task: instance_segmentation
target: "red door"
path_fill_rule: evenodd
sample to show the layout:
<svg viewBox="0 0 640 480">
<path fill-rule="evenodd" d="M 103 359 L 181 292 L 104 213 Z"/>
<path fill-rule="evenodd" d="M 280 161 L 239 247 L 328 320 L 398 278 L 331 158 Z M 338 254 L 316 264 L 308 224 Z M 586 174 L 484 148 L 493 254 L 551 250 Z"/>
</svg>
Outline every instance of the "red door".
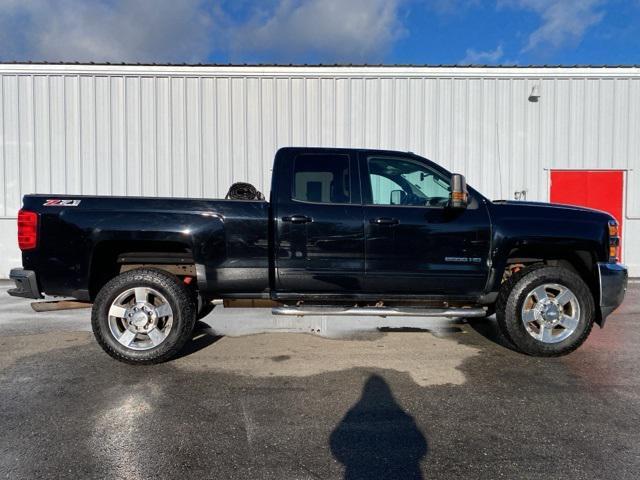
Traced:
<svg viewBox="0 0 640 480">
<path fill-rule="evenodd" d="M 550 202 L 582 206 L 606 211 L 614 216 L 619 223 L 622 243 L 623 197 L 623 180 L 624 172 L 620 170 L 551 170 Z"/>
</svg>

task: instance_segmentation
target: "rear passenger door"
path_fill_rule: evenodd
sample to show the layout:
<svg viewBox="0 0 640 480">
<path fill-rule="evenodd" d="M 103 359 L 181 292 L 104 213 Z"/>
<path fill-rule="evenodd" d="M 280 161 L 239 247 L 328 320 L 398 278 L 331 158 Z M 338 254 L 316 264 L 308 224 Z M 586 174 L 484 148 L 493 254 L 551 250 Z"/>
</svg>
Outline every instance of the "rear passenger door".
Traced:
<svg viewBox="0 0 640 480">
<path fill-rule="evenodd" d="M 345 150 L 329 150 L 303 151 L 292 154 L 287 166 L 290 184 L 280 188 L 276 210 L 276 272 L 279 291 L 313 293 L 351 291 L 361 290 L 364 273 L 364 234 L 357 159 L 352 152 Z"/>
</svg>

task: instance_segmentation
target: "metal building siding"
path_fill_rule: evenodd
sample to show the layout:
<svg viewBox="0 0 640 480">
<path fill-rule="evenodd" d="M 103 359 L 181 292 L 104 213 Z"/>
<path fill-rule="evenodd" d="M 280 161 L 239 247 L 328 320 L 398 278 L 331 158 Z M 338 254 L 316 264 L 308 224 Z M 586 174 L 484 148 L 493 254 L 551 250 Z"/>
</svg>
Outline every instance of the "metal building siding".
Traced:
<svg viewBox="0 0 640 480">
<path fill-rule="evenodd" d="M 548 200 L 548 168 L 614 168 L 627 170 L 626 215 L 631 220 L 640 218 L 640 68 L 522 69 L 399 67 L 174 67 L 50 65 L 0 65 L 0 217 L 14 220 L 23 194 L 32 192 L 80 194 L 221 197 L 233 181 L 249 181 L 268 193 L 273 155 L 279 146 L 346 146 L 409 150 L 431 158 L 453 171 L 466 174 L 469 182 L 491 198 L 513 198 L 515 191 L 527 190 L 527 200 Z M 536 103 L 527 100 L 533 86 L 537 84 L 541 99 Z M 640 246 L 638 250 L 624 257 L 640 265 Z M 628 220 L 629 232 L 640 231 L 640 225 Z"/>
</svg>

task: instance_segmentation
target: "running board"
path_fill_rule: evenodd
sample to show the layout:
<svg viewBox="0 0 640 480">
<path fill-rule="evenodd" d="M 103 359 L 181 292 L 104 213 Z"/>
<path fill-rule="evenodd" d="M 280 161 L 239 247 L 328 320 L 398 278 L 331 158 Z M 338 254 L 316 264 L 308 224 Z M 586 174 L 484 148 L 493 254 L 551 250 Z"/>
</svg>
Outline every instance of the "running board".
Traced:
<svg viewBox="0 0 640 480">
<path fill-rule="evenodd" d="M 281 306 L 272 309 L 272 315 L 311 316 L 319 316 L 323 315 L 332 316 L 379 316 L 383 317 L 396 316 L 427 317 L 475 317 L 477 318 L 486 316 L 486 310 L 482 308 L 435 308 L 431 309 L 411 308 L 381 307 L 350 307 L 346 308 L 336 307 L 301 307 Z"/>
<path fill-rule="evenodd" d="M 45 312 L 66 310 L 87 308 L 91 308 L 92 304 L 88 302 L 84 302 L 72 300 L 55 300 L 53 301 L 32 302 L 31 305 L 32 309 L 37 312 Z"/>
</svg>

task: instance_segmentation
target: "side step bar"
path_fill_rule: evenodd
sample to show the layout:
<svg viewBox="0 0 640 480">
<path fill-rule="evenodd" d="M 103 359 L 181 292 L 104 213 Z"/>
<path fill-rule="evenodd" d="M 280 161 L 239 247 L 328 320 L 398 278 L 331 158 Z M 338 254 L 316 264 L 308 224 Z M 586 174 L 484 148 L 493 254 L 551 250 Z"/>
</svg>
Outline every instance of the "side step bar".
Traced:
<svg viewBox="0 0 640 480">
<path fill-rule="evenodd" d="M 414 308 L 382 307 L 303 307 L 281 306 L 272 309 L 272 315 L 311 316 L 318 316 L 322 315 L 333 316 L 383 316 L 381 317 L 396 316 L 429 317 L 486 317 L 486 310 L 482 308 L 434 308 L 430 309 Z"/>
</svg>

